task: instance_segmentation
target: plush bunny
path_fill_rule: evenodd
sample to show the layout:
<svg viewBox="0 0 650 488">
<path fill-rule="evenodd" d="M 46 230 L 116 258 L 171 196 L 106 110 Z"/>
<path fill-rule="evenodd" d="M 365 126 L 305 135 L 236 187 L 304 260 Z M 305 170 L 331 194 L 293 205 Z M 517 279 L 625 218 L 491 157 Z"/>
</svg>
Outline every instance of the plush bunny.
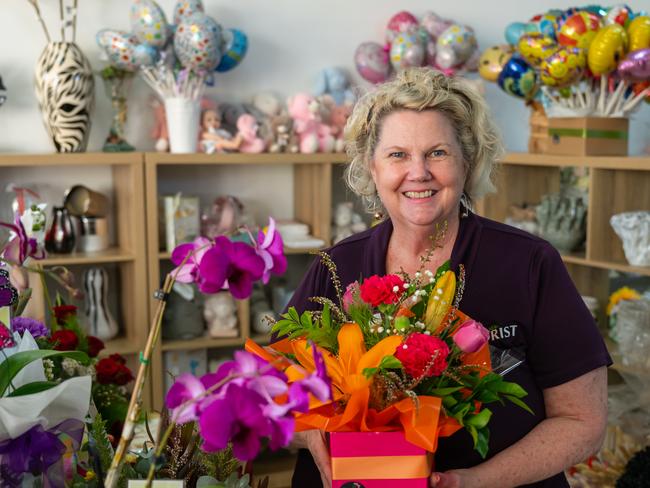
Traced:
<svg viewBox="0 0 650 488">
<path fill-rule="evenodd" d="M 319 74 L 315 89 L 315 95 L 319 96 L 327 94 L 331 96 L 337 105 L 350 104 L 354 104 L 355 100 L 355 96 L 349 87 L 350 84 L 348 75 L 342 68 L 334 67 L 330 67 L 322 70 Z"/>
<path fill-rule="evenodd" d="M 294 130 L 298 134 L 300 142 L 300 152 L 304 153 L 327 152 L 331 152 L 334 148 L 334 138 L 332 137 L 330 127 L 323 123 L 320 113 L 320 105 L 316 98 L 308 94 L 303 92 L 290 97 L 287 102 L 289 114 L 292 118 L 294 123 Z"/>
</svg>

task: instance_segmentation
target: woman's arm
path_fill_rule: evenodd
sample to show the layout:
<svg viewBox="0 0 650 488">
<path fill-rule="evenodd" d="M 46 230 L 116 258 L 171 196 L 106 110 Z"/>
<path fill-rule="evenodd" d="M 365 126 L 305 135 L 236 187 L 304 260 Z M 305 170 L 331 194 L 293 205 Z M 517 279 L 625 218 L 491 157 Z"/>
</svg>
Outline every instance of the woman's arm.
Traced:
<svg viewBox="0 0 650 488">
<path fill-rule="evenodd" d="M 454 470 L 444 473 L 434 473 L 431 477 L 431 486 L 438 488 L 507 488 L 535 482 L 548 478 L 581 461 L 598 451 L 604 439 L 607 419 L 607 373 L 605 367 L 601 367 L 563 384 L 543 390 L 547 418 L 539 424 L 521 440 L 483 463 L 472 468 L 463 470 Z"/>
</svg>

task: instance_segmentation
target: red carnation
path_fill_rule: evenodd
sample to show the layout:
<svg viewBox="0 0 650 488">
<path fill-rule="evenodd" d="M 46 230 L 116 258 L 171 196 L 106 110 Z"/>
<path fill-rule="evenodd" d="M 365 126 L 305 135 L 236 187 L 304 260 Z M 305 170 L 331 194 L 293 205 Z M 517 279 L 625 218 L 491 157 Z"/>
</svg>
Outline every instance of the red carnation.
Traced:
<svg viewBox="0 0 650 488">
<path fill-rule="evenodd" d="M 383 276 L 373 275 L 363 281 L 360 287 L 360 295 L 362 300 L 374 307 L 376 307 L 381 304 L 394 304 L 398 302 L 404 290 L 403 286 L 404 282 L 398 275 L 387 275 Z"/>
<path fill-rule="evenodd" d="M 77 311 L 77 307 L 73 305 L 61 305 L 53 307 L 53 311 L 58 325 L 65 325 L 66 320 L 70 316 L 75 316 Z"/>
<path fill-rule="evenodd" d="M 59 330 L 54 332 L 53 332 L 50 338 L 50 342 L 52 343 L 55 350 L 64 351 L 72 351 L 76 350 L 79 341 L 77 335 L 73 331 L 69 330 Z"/>
<path fill-rule="evenodd" d="M 104 349 L 105 347 L 104 343 L 98 338 L 94 336 L 89 335 L 87 336 L 88 346 L 88 355 L 91 357 L 97 357 L 100 351 Z"/>
<path fill-rule="evenodd" d="M 396 350 L 395 357 L 400 360 L 403 365 L 406 372 L 411 376 L 415 378 L 437 376 L 441 375 L 447 367 L 447 363 L 446 359 L 449 353 L 449 347 L 444 341 L 437 337 L 419 333 L 412 333 Z"/>
<path fill-rule="evenodd" d="M 98 382 L 102 384 L 108 384 L 125 385 L 134 379 L 132 374 L 129 368 L 125 366 L 125 360 L 120 354 L 113 354 L 112 355 L 99 361 L 95 366 Z"/>
<path fill-rule="evenodd" d="M 125 365 L 127 363 L 126 362 L 125 358 L 121 355 L 117 353 L 116 353 L 109 355 L 109 359 L 121 365 Z"/>
</svg>

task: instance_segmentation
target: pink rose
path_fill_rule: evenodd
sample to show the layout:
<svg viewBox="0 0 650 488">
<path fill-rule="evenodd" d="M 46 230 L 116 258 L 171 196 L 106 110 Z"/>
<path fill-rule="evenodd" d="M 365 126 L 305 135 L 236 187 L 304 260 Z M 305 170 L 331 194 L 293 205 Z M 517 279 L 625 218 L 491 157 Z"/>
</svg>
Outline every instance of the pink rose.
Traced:
<svg viewBox="0 0 650 488">
<path fill-rule="evenodd" d="M 342 298 L 343 306 L 345 312 L 349 312 L 350 306 L 354 303 L 355 299 L 355 295 L 358 296 L 359 292 L 359 284 L 356 280 L 348 285 L 344 294 Z"/>
<path fill-rule="evenodd" d="M 468 320 L 459 327 L 458 331 L 453 336 L 454 341 L 461 351 L 465 353 L 473 353 L 477 351 L 486 344 L 489 338 L 489 331 L 479 322 L 472 320 Z"/>
</svg>

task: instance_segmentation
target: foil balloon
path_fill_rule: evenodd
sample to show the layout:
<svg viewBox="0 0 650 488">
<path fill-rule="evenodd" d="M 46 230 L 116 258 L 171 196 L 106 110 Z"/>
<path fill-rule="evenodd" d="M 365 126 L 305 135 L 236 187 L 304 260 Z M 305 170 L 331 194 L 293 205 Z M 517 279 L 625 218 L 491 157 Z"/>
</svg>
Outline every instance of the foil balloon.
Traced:
<svg viewBox="0 0 650 488">
<path fill-rule="evenodd" d="M 596 14 L 585 11 L 580 11 L 568 17 L 560 29 L 557 36 L 558 43 L 565 46 L 576 47 L 582 49 L 588 49 L 601 26 L 600 19 Z"/>
<path fill-rule="evenodd" d="M 204 6 L 201 0 L 180 0 L 175 4 L 173 14 L 173 21 L 176 26 L 181 23 L 183 19 L 197 13 L 205 13 Z"/>
<path fill-rule="evenodd" d="M 556 88 L 566 87 L 579 81 L 583 75 L 586 67 L 586 53 L 583 49 L 572 47 L 561 47 L 541 63 L 540 70 L 540 80 L 544 85 Z"/>
<path fill-rule="evenodd" d="M 526 33 L 537 32 L 537 26 L 533 23 L 513 22 L 507 26 L 504 34 L 507 42 L 512 45 L 517 45 L 521 36 Z"/>
<path fill-rule="evenodd" d="M 539 33 L 529 33 L 521 36 L 517 45 L 517 49 L 520 55 L 530 64 L 536 67 L 540 66 L 541 62 L 557 49 L 557 45 L 554 40 Z"/>
<path fill-rule="evenodd" d="M 140 66 L 153 64 L 157 59 L 157 51 L 151 46 L 140 44 L 134 35 L 120 30 L 102 29 L 96 35 L 96 42 L 104 52 L 108 58 L 110 65 L 118 69 L 129 71 L 136 71 Z"/>
<path fill-rule="evenodd" d="M 562 10 L 553 9 L 543 14 L 539 14 L 530 19 L 529 24 L 532 24 L 536 26 L 536 31 L 540 32 L 544 36 L 552 39 L 556 39 L 556 26 L 558 17 L 562 14 Z"/>
<path fill-rule="evenodd" d="M 504 66 L 513 53 L 512 47 L 508 45 L 501 45 L 499 46 L 493 46 L 487 49 L 481 54 L 478 67 L 479 75 L 485 79 L 492 82 L 496 82 Z"/>
<path fill-rule="evenodd" d="M 357 47 L 354 56 L 355 66 L 360 75 L 366 80 L 372 83 L 380 83 L 386 81 L 389 75 L 391 69 L 388 54 L 381 45 L 375 42 L 364 42 Z"/>
<path fill-rule="evenodd" d="M 629 39 L 629 51 L 634 51 L 650 47 L 650 16 L 638 16 L 629 24 L 627 32 Z"/>
<path fill-rule="evenodd" d="M 538 88 L 537 80 L 537 76 L 534 69 L 522 58 L 514 54 L 505 64 L 497 80 L 499 86 L 507 93 L 511 95 L 529 100 L 533 98 Z"/>
<path fill-rule="evenodd" d="M 420 25 L 434 40 L 438 38 L 445 30 L 453 24 L 451 21 L 443 19 L 432 12 L 426 12 L 422 18 Z"/>
<path fill-rule="evenodd" d="M 628 6 L 624 5 L 617 5 L 610 8 L 603 20 L 605 25 L 608 25 L 616 23 L 624 27 L 627 27 L 632 17 L 632 12 Z"/>
<path fill-rule="evenodd" d="M 617 70 L 619 75 L 628 82 L 640 82 L 650 80 L 650 48 L 646 48 L 631 52 L 619 63 Z"/>
<path fill-rule="evenodd" d="M 393 43 L 395 38 L 402 33 L 414 33 L 418 27 L 418 20 L 414 15 L 406 11 L 400 11 L 390 18 L 386 28 L 386 39 L 388 43 Z"/>
<path fill-rule="evenodd" d="M 589 5 L 587 6 L 582 8 L 582 10 L 587 11 L 593 13 L 597 15 L 601 18 L 605 17 L 608 11 L 608 9 L 598 5 Z"/>
<path fill-rule="evenodd" d="M 441 67 L 446 68 L 457 66 L 465 62 L 477 48 L 477 41 L 473 30 L 466 26 L 455 24 L 445 30 L 437 39 L 437 56 L 443 51 L 452 50 L 454 57 L 452 66 L 444 66 L 439 63 Z"/>
<path fill-rule="evenodd" d="M 222 45 L 223 54 L 221 60 L 215 70 L 219 72 L 227 72 L 240 64 L 247 51 L 248 43 L 247 37 L 242 31 L 235 29 L 228 29 L 223 31 L 223 47 Z"/>
<path fill-rule="evenodd" d="M 183 20 L 178 26 L 174 36 L 174 49 L 175 53 L 182 65 L 186 68 L 198 71 L 213 71 L 219 63 L 221 58 L 221 34 L 220 29 L 215 28 L 216 22 L 207 16 L 200 14 L 195 14 Z"/>
<path fill-rule="evenodd" d="M 170 30 L 163 11 L 159 5 L 153 0 L 135 0 L 131 6 L 130 15 L 130 24 L 133 33 L 141 43 L 146 43 L 158 48 L 164 47 L 170 34 Z"/>
<path fill-rule="evenodd" d="M 390 52 L 390 60 L 391 64 L 396 71 L 410 67 L 422 66 L 425 59 L 425 47 L 420 36 L 415 33 L 402 33 L 395 37 L 391 45 Z"/>
<path fill-rule="evenodd" d="M 627 43 L 627 36 L 624 28 L 620 25 L 615 23 L 603 27 L 598 31 L 591 44 L 588 51 L 588 64 L 589 68 L 594 75 L 599 76 L 610 72 L 616 69 L 618 63 L 623 57 Z"/>
</svg>

